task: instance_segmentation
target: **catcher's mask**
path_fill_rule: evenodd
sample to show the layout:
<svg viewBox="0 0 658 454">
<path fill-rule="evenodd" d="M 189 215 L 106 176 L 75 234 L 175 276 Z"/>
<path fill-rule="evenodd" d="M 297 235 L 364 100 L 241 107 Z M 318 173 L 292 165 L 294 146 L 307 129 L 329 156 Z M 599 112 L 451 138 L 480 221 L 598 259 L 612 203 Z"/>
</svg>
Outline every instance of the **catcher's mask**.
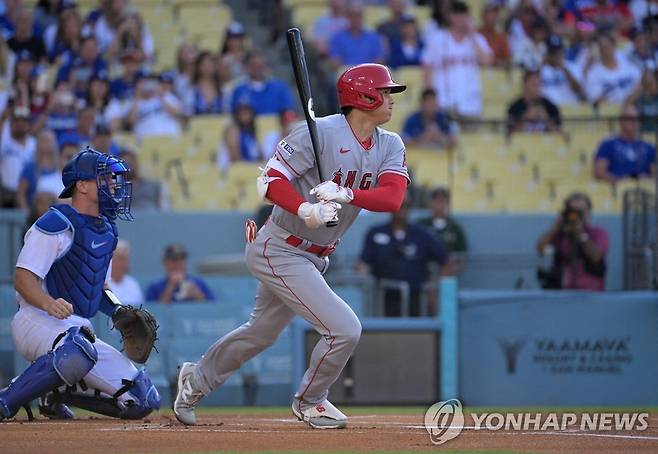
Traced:
<svg viewBox="0 0 658 454">
<path fill-rule="evenodd" d="M 62 180 L 65 187 L 58 198 L 67 198 L 73 195 L 76 180 L 95 180 L 97 184 L 99 209 L 102 214 L 110 219 L 133 220 L 130 210 L 132 194 L 132 183 L 128 181 L 127 174 L 130 169 L 123 159 L 101 153 L 89 147 L 75 155 L 65 166 L 62 173 Z"/>
</svg>

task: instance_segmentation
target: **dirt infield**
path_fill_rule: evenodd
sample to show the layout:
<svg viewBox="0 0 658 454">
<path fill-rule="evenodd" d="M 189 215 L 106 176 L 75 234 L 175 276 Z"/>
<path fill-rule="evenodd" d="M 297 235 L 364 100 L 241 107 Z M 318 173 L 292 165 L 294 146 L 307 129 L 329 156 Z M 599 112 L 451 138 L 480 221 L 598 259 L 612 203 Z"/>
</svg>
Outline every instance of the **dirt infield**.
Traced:
<svg viewBox="0 0 658 454">
<path fill-rule="evenodd" d="M 197 426 L 187 427 L 178 424 L 170 414 L 160 414 L 142 421 L 128 422 L 94 417 L 65 422 L 40 419 L 30 423 L 21 420 L 0 422 L 1 453 L 6 454 L 69 454 L 80 452 L 99 454 L 150 453 L 186 453 L 230 451 L 372 451 L 455 451 L 547 453 L 658 453 L 658 415 L 652 415 L 647 430 L 630 432 L 585 432 L 575 429 L 554 433 L 522 431 L 514 432 L 499 431 L 495 432 L 478 431 L 466 428 L 458 438 L 438 447 L 432 445 L 422 423 L 422 415 L 372 415 L 351 417 L 349 427 L 343 430 L 312 430 L 291 417 L 270 414 L 201 415 Z"/>
</svg>

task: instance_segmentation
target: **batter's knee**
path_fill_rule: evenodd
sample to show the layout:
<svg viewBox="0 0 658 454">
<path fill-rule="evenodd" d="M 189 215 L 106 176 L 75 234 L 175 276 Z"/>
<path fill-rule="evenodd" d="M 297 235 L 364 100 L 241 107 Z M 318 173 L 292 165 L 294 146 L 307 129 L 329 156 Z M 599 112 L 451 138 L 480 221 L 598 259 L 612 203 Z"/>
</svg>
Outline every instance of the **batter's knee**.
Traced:
<svg viewBox="0 0 658 454">
<path fill-rule="evenodd" d="M 344 328 L 344 332 L 341 337 L 342 337 L 345 343 L 350 345 L 353 347 L 357 345 L 360 339 L 362 328 L 360 321 L 358 319 L 354 318 L 350 324 Z"/>
</svg>

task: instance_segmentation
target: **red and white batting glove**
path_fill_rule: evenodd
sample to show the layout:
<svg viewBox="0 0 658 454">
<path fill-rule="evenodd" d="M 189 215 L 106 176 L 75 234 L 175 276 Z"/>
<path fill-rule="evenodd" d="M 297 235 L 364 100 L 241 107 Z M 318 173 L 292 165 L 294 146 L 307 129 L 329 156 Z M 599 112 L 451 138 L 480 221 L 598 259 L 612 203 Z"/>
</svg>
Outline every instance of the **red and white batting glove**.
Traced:
<svg viewBox="0 0 658 454">
<path fill-rule="evenodd" d="M 308 202 L 305 202 L 300 205 L 298 211 L 298 215 L 305 223 L 308 228 L 315 229 L 324 225 L 328 222 L 338 220 L 338 210 L 342 207 L 339 203 L 323 201 L 318 203 L 312 204 Z"/>
<path fill-rule="evenodd" d="M 350 203 L 354 197 L 352 190 L 349 188 L 342 187 L 331 181 L 326 181 L 309 190 L 311 195 L 316 195 L 318 199 L 326 201 L 333 201 L 341 203 Z"/>
</svg>

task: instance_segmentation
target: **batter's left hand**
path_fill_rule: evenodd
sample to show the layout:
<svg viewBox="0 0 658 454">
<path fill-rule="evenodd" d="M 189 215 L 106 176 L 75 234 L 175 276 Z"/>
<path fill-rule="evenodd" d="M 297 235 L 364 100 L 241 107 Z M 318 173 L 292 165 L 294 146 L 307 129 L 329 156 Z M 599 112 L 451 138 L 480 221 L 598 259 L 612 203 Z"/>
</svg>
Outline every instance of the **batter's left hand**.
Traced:
<svg viewBox="0 0 658 454">
<path fill-rule="evenodd" d="M 331 181 L 326 181 L 309 190 L 311 195 L 316 195 L 318 199 L 326 201 L 334 201 L 340 203 L 350 203 L 353 199 L 353 191 L 349 188 L 342 187 Z"/>
</svg>

